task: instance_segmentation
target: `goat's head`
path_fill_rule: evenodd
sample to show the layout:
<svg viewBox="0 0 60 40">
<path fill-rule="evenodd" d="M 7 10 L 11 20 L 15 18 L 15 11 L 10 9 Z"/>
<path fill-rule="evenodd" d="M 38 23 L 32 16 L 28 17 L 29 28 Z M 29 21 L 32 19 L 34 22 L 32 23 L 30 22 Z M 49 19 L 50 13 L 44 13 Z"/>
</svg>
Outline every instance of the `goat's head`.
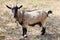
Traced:
<svg viewBox="0 0 60 40">
<path fill-rule="evenodd" d="M 17 5 L 13 7 L 8 7 L 10 6 L 6 5 L 7 8 L 11 9 L 13 13 L 16 13 L 18 9 L 19 9 L 23 6 L 22 4 L 19 8 Z"/>
<path fill-rule="evenodd" d="M 14 18 L 16 16 L 18 9 L 19 9 L 23 6 L 22 4 L 19 8 L 17 5 L 12 7 L 9 7 L 7 4 L 6 7 L 12 10 L 12 13 L 14 13 Z"/>
</svg>

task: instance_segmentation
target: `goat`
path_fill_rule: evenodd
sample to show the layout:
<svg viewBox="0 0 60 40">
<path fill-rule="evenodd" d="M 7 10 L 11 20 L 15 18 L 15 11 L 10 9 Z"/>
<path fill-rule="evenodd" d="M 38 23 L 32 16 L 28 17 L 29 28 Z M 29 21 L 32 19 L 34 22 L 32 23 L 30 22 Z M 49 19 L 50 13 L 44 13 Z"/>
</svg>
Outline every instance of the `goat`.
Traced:
<svg viewBox="0 0 60 40">
<path fill-rule="evenodd" d="M 20 24 L 22 25 L 23 35 L 23 37 L 27 37 L 26 33 L 27 35 L 27 26 L 33 26 L 37 24 L 41 26 L 39 27 L 42 27 L 42 29 L 41 33 L 42 31 L 41 35 L 44 35 L 46 31 L 46 27 L 44 26 L 45 22 L 45 21 L 50 13 L 51 15 L 52 13 L 52 11 L 50 9 L 48 12 L 39 10 L 40 9 L 34 10 L 26 10 L 18 11 L 18 9 L 22 8 L 23 5 L 22 4 L 19 8 L 17 5 L 13 7 L 13 8 L 8 6 L 9 5 L 6 5 L 7 7 L 8 8 L 12 10 L 12 13 L 14 13 L 14 17 L 19 23 Z"/>
</svg>

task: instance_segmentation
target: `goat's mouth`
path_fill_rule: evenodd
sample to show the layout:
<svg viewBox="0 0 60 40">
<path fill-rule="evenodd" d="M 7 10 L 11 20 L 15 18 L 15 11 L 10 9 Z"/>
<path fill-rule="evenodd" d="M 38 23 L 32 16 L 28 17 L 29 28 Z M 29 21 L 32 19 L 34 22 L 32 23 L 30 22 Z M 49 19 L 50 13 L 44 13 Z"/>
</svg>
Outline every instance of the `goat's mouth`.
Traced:
<svg viewBox="0 0 60 40">
<path fill-rule="evenodd" d="M 14 17 L 15 19 L 17 16 L 15 12 Z"/>
</svg>

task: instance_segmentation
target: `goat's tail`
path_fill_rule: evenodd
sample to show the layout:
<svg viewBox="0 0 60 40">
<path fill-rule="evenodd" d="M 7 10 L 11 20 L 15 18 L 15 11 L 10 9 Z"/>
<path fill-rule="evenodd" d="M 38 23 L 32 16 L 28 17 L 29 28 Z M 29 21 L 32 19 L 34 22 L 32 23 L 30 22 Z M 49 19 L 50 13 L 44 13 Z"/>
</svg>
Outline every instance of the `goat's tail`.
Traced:
<svg viewBox="0 0 60 40">
<path fill-rule="evenodd" d="M 48 14 L 51 14 L 53 12 L 50 10 L 49 9 Z"/>
</svg>

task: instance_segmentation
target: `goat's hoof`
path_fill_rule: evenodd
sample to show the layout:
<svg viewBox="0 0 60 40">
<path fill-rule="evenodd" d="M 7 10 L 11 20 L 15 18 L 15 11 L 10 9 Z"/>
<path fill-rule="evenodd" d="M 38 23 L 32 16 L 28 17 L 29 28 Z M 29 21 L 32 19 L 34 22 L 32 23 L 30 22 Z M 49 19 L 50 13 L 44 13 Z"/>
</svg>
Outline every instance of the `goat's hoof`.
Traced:
<svg viewBox="0 0 60 40">
<path fill-rule="evenodd" d="M 26 35 L 22 36 L 21 37 L 19 40 L 23 40 L 27 39 L 28 36 Z"/>
<path fill-rule="evenodd" d="M 25 35 L 24 34 L 24 38 L 27 38 L 29 36 Z"/>
</svg>

